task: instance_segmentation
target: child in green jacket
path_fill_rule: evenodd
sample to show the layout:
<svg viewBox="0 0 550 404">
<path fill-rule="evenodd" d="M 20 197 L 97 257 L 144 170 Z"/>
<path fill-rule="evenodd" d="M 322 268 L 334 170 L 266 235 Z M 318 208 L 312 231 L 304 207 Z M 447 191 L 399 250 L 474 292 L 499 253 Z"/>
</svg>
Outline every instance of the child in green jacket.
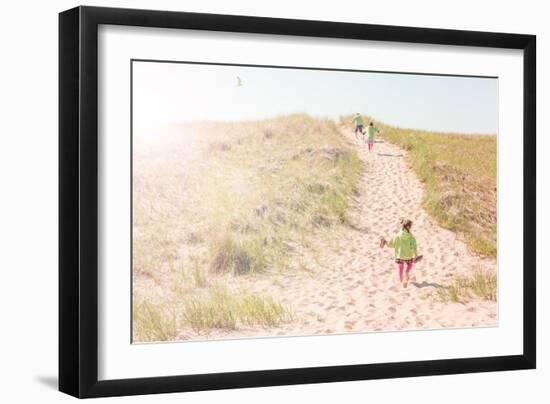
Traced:
<svg viewBox="0 0 550 404">
<path fill-rule="evenodd" d="M 408 220 L 401 220 L 402 230 L 394 236 L 391 240 L 387 241 L 382 237 L 380 241 L 380 247 L 387 246 L 394 249 L 395 256 L 395 260 L 398 265 L 400 283 L 401 282 L 404 288 L 406 288 L 410 279 L 409 274 L 413 268 L 414 264 L 419 261 L 422 257 L 421 255 L 417 255 L 417 246 L 415 237 L 411 234 L 412 221 Z M 403 277 L 403 271 L 406 263 L 406 268 L 405 277 Z"/>
<path fill-rule="evenodd" d="M 369 152 L 371 152 L 373 148 L 374 140 L 375 133 L 379 133 L 380 131 L 378 128 L 374 127 L 373 122 L 370 122 L 367 128 L 367 138 L 368 148 Z"/>
<path fill-rule="evenodd" d="M 355 124 L 355 137 L 357 141 L 358 139 L 358 133 L 361 133 L 359 134 L 364 135 L 363 129 L 364 127 L 364 122 L 362 116 L 358 113 L 356 113 L 352 120 L 352 123 Z"/>
</svg>

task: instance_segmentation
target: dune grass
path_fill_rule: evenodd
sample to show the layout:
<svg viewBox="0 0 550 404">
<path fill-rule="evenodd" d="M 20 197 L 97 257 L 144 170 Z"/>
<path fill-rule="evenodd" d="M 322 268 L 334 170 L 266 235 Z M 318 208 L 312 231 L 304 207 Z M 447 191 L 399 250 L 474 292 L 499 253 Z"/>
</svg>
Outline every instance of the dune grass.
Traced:
<svg viewBox="0 0 550 404">
<path fill-rule="evenodd" d="M 132 331 L 133 341 L 139 342 L 158 341 L 166 341 L 173 340 L 177 334 L 177 327 L 176 314 L 173 308 L 166 304 L 154 304 L 146 302 L 134 303 L 132 309 Z"/>
<path fill-rule="evenodd" d="M 462 277 L 455 279 L 449 286 L 438 288 L 435 293 L 436 300 L 443 302 L 462 303 L 476 297 L 485 301 L 496 301 L 497 296 L 497 277 L 495 272 L 478 270 L 470 277 Z"/>
<path fill-rule="evenodd" d="M 134 335 L 136 340 L 169 340 L 174 338 L 173 325 L 197 328 L 236 327 L 252 323 L 265 326 L 273 326 L 289 320 L 290 308 L 282 306 L 268 296 L 242 295 L 228 289 L 220 292 L 211 280 L 221 276 L 237 277 L 300 268 L 295 250 L 306 245 L 313 236 L 328 236 L 340 226 L 349 222 L 348 213 L 350 198 L 355 193 L 361 167 L 358 156 L 341 135 L 335 122 L 310 118 L 305 115 L 292 115 L 264 121 L 181 125 L 163 147 L 149 148 L 134 144 L 133 229 L 133 260 L 134 296 L 137 306 L 134 318 Z M 160 300 L 151 298 L 151 288 L 161 292 L 163 304 L 142 303 Z"/>
<path fill-rule="evenodd" d="M 230 293 L 227 289 L 218 285 L 209 289 L 207 294 L 200 298 L 186 301 L 184 306 L 183 315 L 184 323 L 197 330 L 213 328 L 235 329 L 239 325 L 258 325 L 267 327 L 274 326 L 292 319 L 290 311 L 270 297 L 256 294 L 238 293 Z"/>
<path fill-rule="evenodd" d="M 154 166 L 145 162 L 134 179 L 134 268 L 139 272 L 152 275 L 158 266 L 177 256 L 177 249 L 184 245 L 208 255 L 208 267 L 214 272 L 251 273 L 270 268 L 284 269 L 292 243 L 298 242 L 319 227 L 327 228 L 347 222 L 346 212 L 359 175 L 360 163 L 356 152 L 347 146 L 332 121 L 317 121 L 302 114 L 268 121 L 233 124 L 206 125 L 198 130 L 203 143 L 197 156 L 186 156 L 176 147 L 163 155 L 163 160 Z"/>
<path fill-rule="evenodd" d="M 190 328 L 196 331 L 215 329 L 233 330 L 242 326 L 258 326 L 269 327 L 293 320 L 291 311 L 280 303 L 268 296 L 231 290 L 218 284 L 207 288 L 201 293 L 192 293 L 181 295 L 168 294 L 161 302 L 155 302 L 142 298 L 133 304 L 133 341 L 138 342 L 150 342 L 174 340 L 182 328 Z"/>
<path fill-rule="evenodd" d="M 376 123 L 376 125 L 382 132 L 382 138 L 401 147 L 406 151 L 411 166 L 425 186 L 423 205 L 427 212 L 433 216 L 440 225 L 464 236 L 466 244 L 472 252 L 489 257 L 495 257 L 497 244 L 496 235 L 497 226 L 496 219 L 497 176 L 496 155 L 496 136 L 488 135 L 476 135 L 450 134 L 398 128 Z"/>
</svg>

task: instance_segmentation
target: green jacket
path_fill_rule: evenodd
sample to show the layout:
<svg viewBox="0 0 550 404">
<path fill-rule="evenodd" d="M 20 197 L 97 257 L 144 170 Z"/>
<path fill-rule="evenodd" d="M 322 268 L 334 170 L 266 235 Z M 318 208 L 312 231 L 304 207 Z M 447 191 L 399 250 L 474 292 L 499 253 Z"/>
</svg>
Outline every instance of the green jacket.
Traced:
<svg viewBox="0 0 550 404">
<path fill-rule="evenodd" d="M 416 241 L 414 237 L 409 231 L 401 230 L 394 238 L 388 241 L 386 245 L 391 248 L 394 248 L 395 254 L 395 258 L 398 259 L 409 260 L 407 259 L 415 258 L 417 254 L 417 248 Z"/>
<path fill-rule="evenodd" d="M 361 115 L 357 115 L 353 117 L 352 123 L 353 123 L 357 126 L 359 125 L 363 125 L 364 127 L 364 122 L 362 117 Z"/>
<path fill-rule="evenodd" d="M 373 140 L 374 138 L 374 134 L 380 131 L 375 127 L 370 125 L 368 126 L 367 127 L 367 135 L 369 140 Z"/>
</svg>

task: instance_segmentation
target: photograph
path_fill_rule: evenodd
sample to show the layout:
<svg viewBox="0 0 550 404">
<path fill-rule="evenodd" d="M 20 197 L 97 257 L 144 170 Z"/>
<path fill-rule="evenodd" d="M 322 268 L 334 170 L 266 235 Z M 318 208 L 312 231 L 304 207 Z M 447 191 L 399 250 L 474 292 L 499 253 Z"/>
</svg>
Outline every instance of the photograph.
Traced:
<svg viewBox="0 0 550 404">
<path fill-rule="evenodd" d="M 131 340 L 133 344 L 252 338 L 276 338 L 354 333 L 428 331 L 498 326 L 497 225 L 497 199 L 498 77 L 327 69 L 296 66 L 264 66 L 135 59 L 131 61 L 131 97 Z"/>
</svg>

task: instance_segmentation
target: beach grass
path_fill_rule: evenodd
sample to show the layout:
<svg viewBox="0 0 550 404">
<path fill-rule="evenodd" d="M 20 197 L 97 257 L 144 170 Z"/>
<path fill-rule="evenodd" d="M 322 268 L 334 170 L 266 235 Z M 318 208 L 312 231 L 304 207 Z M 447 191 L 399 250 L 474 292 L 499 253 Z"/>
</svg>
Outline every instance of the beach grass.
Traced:
<svg viewBox="0 0 550 404">
<path fill-rule="evenodd" d="M 292 320 L 291 312 L 281 304 L 270 297 L 256 294 L 240 293 L 232 293 L 226 288 L 216 285 L 208 290 L 207 294 L 202 297 L 188 300 L 184 303 L 183 318 L 185 324 L 196 330 L 213 328 L 236 329 L 238 325 L 245 325 L 252 326 L 257 325 L 267 327 L 274 326 Z"/>
<path fill-rule="evenodd" d="M 484 271 L 477 269 L 471 277 L 460 277 L 454 280 L 450 285 L 443 287 L 437 289 L 435 293 L 436 299 L 441 302 L 463 303 L 473 298 L 477 298 L 484 301 L 496 301 L 497 297 L 497 277 L 495 271 Z"/>
<path fill-rule="evenodd" d="M 497 151 L 496 136 L 492 135 L 458 134 L 442 133 L 399 128 L 377 123 L 375 124 L 382 132 L 381 137 L 388 142 L 398 145 L 406 151 L 409 163 L 425 187 L 423 206 L 430 215 L 435 218 L 440 225 L 463 236 L 468 247 L 474 253 L 488 257 L 496 257 L 497 241 L 496 233 L 497 227 L 496 213 L 497 207 L 497 170 L 496 155 Z"/>
<path fill-rule="evenodd" d="M 134 146 L 133 203 L 133 264 L 135 309 L 134 336 L 136 340 L 170 340 L 174 338 L 174 327 L 189 326 L 193 328 L 232 328 L 253 323 L 264 326 L 273 326 L 289 320 L 290 309 L 266 295 L 256 296 L 228 288 L 220 289 L 217 279 L 221 277 L 228 282 L 241 276 L 253 276 L 267 272 L 282 272 L 301 268 L 297 250 L 306 246 L 312 237 L 326 237 L 351 220 L 348 216 L 351 199 L 355 192 L 361 168 L 357 153 L 341 134 L 336 123 L 328 119 L 321 120 L 300 114 L 261 121 L 179 125 L 160 147 Z M 161 299 L 154 296 L 154 290 L 163 294 Z"/>
<path fill-rule="evenodd" d="M 148 301 L 146 297 L 138 297 L 133 306 L 133 341 L 138 342 L 147 342 L 170 341 L 176 339 L 180 330 L 189 328 L 195 331 L 201 331 L 214 329 L 233 330 L 243 326 L 256 326 L 271 327 L 293 320 L 292 312 L 286 307 L 269 296 L 239 291 L 233 291 L 216 283 L 201 293 L 168 294 L 159 302 Z"/>
<path fill-rule="evenodd" d="M 132 334 L 134 342 L 171 341 L 176 337 L 178 330 L 178 324 L 176 311 L 169 301 L 155 304 L 147 301 L 142 301 L 138 303 L 134 300 L 132 311 Z"/>
</svg>

